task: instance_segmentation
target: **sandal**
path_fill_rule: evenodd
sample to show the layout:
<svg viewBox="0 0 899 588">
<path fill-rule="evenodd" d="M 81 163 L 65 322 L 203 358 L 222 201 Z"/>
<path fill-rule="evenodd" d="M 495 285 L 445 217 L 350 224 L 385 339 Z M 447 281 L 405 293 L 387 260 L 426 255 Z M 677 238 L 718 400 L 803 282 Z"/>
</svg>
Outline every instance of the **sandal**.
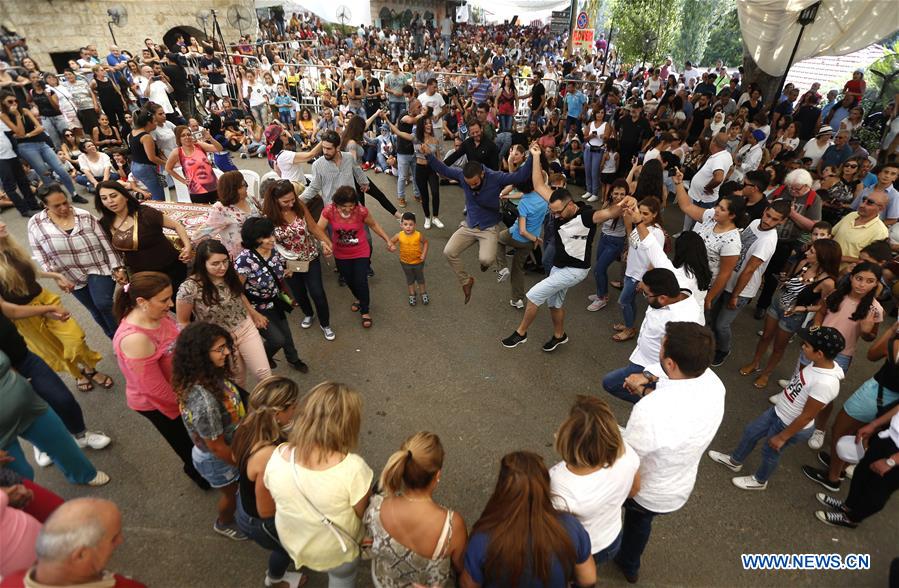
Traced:
<svg viewBox="0 0 899 588">
<path fill-rule="evenodd" d="M 76 386 L 79 391 L 86 393 L 91 391 L 95 388 L 92 382 L 88 377 L 76 378 Z"/>
<path fill-rule="evenodd" d="M 362 316 L 362 327 L 367 329 L 372 327 L 373 322 L 370 316 Z"/>
<path fill-rule="evenodd" d="M 95 370 L 82 370 L 82 375 L 89 379 L 95 384 L 105 389 L 110 389 L 114 386 L 114 382 L 110 376 L 105 374 L 100 373 Z"/>
<path fill-rule="evenodd" d="M 624 324 L 620 323 L 616 323 L 612 325 L 613 330 L 618 331 L 618 332 L 626 330 L 627 328 Z"/>
<path fill-rule="evenodd" d="M 762 389 L 766 388 L 768 383 L 769 376 L 764 374 L 758 377 L 753 383 L 753 386 L 757 389 Z"/>
<path fill-rule="evenodd" d="M 359 301 L 356 301 L 352 303 L 351 307 L 351 311 L 355 313 L 359 312 L 361 310 L 361 306 Z"/>
<path fill-rule="evenodd" d="M 738 372 L 743 376 L 747 376 L 751 374 L 759 371 L 759 367 L 753 364 L 749 364 L 742 367 Z"/>
<path fill-rule="evenodd" d="M 614 288 L 618 289 L 622 289 L 623 285 L 621 281 L 610 281 L 609 284 Z"/>
<path fill-rule="evenodd" d="M 637 334 L 636 329 L 625 329 L 620 331 L 611 337 L 614 341 L 618 342 L 622 342 L 627 341 L 634 338 Z"/>
</svg>

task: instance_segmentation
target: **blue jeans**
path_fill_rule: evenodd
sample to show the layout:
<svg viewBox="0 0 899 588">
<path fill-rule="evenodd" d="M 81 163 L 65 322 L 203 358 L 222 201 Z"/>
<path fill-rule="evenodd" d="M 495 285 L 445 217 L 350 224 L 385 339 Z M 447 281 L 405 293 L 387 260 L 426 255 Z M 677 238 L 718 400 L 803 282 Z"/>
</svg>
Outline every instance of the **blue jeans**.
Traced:
<svg viewBox="0 0 899 588">
<path fill-rule="evenodd" d="M 594 274 L 596 286 L 596 295 L 601 298 L 606 298 L 608 294 L 608 279 L 607 272 L 610 265 L 619 258 L 626 244 L 626 237 L 620 237 L 604 234 L 600 238 L 599 244 L 597 248 L 596 259 L 594 266 Z"/>
<path fill-rule="evenodd" d="M 715 334 L 716 344 L 716 353 L 729 353 L 732 335 L 731 326 L 742 308 L 751 302 L 751 298 L 745 297 L 738 297 L 736 309 L 731 309 L 726 306 L 733 295 L 732 293 L 725 291 L 716 299 L 712 307 L 710 316 L 711 321 L 706 323 L 713 328 Z"/>
<path fill-rule="evenodd" d="M 397 124 L 397 122 L 402 115 L 406 108 L 406 104 L 405 100 L 401 101 L 388 101 L 389 116 L 391 121 L 395 124 Z"/>
<path fill-rule="evenodd" d="M 584 159 L 586 186 L 586 191 L 591 194 L 596 195 L 600 195 L 601 188 L 600 179 L 600 164 L 602 159 L 603 151 L 601 150 L 593 151 L 589 145 L 585 145 L 584 152 Z"/>
<path fill-rule="evenodd" d="M 639 402 L 640 398 L 624 388 L 624 381 L 630 375 L 643 372 L 645 367 L 629 361 L 627 366 L 612 371 L 606 374 L 603 379 L 602 384 L 605 391 L 621 399 L 631 403 Z"/>
<path fill-rule="evenodd" d="M 24 216 L 31 210 L 40 210 L 41 206 L 37 201 L 27 177 L 18 157 L 8 159 L 0 159 L 0 182 L 4 191 L 13 202 L 18 211 Z"/>
<path fill-rule="evenodd" d="M 83 174 L 76 175 L 76 182 L 81 185 L 88 189 L 92 194 L 94 191 L 94 186 L 87 177 L 87 176 Z M 119 175 L 115 172 L 111 172 L 109 179 L 112 180 L 119 180 Z M 98 181 L 102 181 L 102 178 L 98 178 L 97 177 Z"/>
<path fill-rule="evenodd" d="M 134 177 L 145 185 L 151 194 L 152 201 L 166 201 L 166 196 L 165 189 L 157 172 L 157 166 L 152 164 L 146 164 L 139 162 L 131 162 L 131 172 Z"/>
<path fill-rule="evenodd" d="M 49 407 L 45 412 L 36 418 L 32 422 L 19 436 L 25 439 L 40 450 L 46 453 L 59 468 L 70 483 L 77 484 L 87 484 L 96 476 L 97 471 L 78 446 L 63 424 L 59 416 Z M 34 470 L 27 461 L 17 438 L 13 438 L 12 442 L 3 448 L 15 460 L 5 466 L 30 480 L 34 480 Z"/>
<path fill-rule="evenodd" d="M 77 401 L 69 389 L 54 370 L 41 358 L 29 350 L 24 359 L 20 362 L 13 366 L 21 375 L 29 380 L 33 389 L 52 409 L 63 422 L 66 428 L 73 435 L 80 435 L 86 431 L 83 413 Z"/>
<path fill-rule="evenodd" d="M 75 186 L 72 179 L 63 167 L 61 162 L 52 148 L 46 142 L 38 142 L 18 143 L 18 154 L 26 160 L 39 176 L 47 183 L 54 183 L 51 174 L 58 176 L 58 181 L 66 188 L 70 195 L 75 195 Z"/>
<path fill-rule="evenodd" d="M 358 571 L 359 559 L 358 556 L 356 559 L 331 569 L 324 572 L 328 574 L 328 588 L 354 588 L 356 585 L 356 579 Z"/>
<path fill-rule="evenodd" d="M 759 441 L 777 435 L 787 427 L 776 414 L 775 407 L 772 406 L 745 427 L 741 440 L 736 449 L 731 454 L 732 460 L 737 463 L 743 463 Z M 759 482 L 765 483 L 774 472 L 785 449 L 789 446 L 799 441 L 806 441 L 811 437 L 814 427 L 808 427 L 794 434 L 783 446 L 780 451 L 775 451 L 765 442 L 762 448 L 762 460 L 755 474 L 755 479 Z"/>
<path fill-rule="evenodd" d="M 511 131 L 513 127 L 514 119 L 514 115 L 498 115 L 498 120 L 500 127 L 499 132 L 507 131 Z"/>
<path fill-rule="evenodd" d="M 627 575 L 636 575 L 639 570 L 641 557 L 649 540 L 652 522 L 655 517 L 666 514 L 653 512 L 639 505 L 633 498 L 629 498 L 624 504 L 625 511 L 620 551 L 614 559 Z"/>
<path fill-rule="evenodd" d="M 398 179 L 397 184 L 397 194 L 399 199 L 405 199 L 406 181 L 408 179 L 412 181 L 413 192 L 416 197 L 420 197 L 420 192 L 418 186 L 414 180 L 414 176 L 415 154 L 397 154 Z"/>
<path fill-rule="evenodd" d="M 613 541 L 613 542 L 603 549 L 593 554 L 594 561 L 597 566 L 614 558 L 620 550 L 623 534 L 623 529 Z"/>
<path fill-rule="evenodd" d="M 312 317 L 317 311 L 320 325 L 324 327 L 330 326 L 329 306 L 323 285 L 320 256 L 315 258 L 310 264 L 308 272 L 295 272 L 289 277 L 285 278 L 293 296 L 299 305 L 305 316 Z M 316 307 L 313 311 L 313 302 Z"/>
<path fill-rule="evenodd" d="M 621 308 L 624 323 L 627 328 L 633 328 L 635 323 L 636 306 L 635 301 L 637 287 L 639 281 L 629 277 L 625 276 L 622 283 L 622 290 L 618 299 L 618 303 Z"/>
<path fill-rule="evenodd" d="M 95 321 L 109 338 L 112 338 L 118 326 L 118 321 L 113 314 L 113 297 L 116 285 L 114 280 L 108 276 L 90 274 L 86 285 L 73 291 L 73 294 L 80 303 L 88 309 Z"/>
<path fill-rule="evenodd" d="M 246 513 L 243 507 L 241 498 L 238 493 L 237 500 L 236 521 L 239 529 L 260 546 L 270 552 L 268 563 L 268 576 L 273 579 L 282 578 L 291 563 L 291 559 L 281 544 L 275 526 L 274 517 L 266 519 L 256 518 Z"/>
</svg>

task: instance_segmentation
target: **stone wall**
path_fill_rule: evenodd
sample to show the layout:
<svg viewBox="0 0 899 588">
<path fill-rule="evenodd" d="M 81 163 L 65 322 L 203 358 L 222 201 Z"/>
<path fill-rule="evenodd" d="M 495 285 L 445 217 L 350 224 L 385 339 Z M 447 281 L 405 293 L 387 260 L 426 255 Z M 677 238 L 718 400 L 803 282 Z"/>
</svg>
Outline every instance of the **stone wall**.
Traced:
<svg viewBox="0 0 899 588">
<path fill-rule="evenodd" d="M 95 44 L 101 57 L 106 55 L 112 40 L 109 32 L 107 10 L 114 6 L 123 6 L 128 12 L 126 27 L 112 27 L 119 48 L 138 54 L 145 38 L 151 38 L 158 43 L 163 43 L 163 37 L 170 29 L 183 26 L 202 30 L 194 14 L 201 9 L 214 9 L 218 11 L 218 21 L 226 42 L 235 41 L 240 34 L 227 23 L 226 12 L 228 7 L 237 4 L 247 7 L 254 15 L 253 0 L 205 0 L 198 2 L 159 0 L 0 0 L 0 21 L 27 39 L 30 54 L 44 70 L 53 70 L 50 53 L 74 51 L 87 44 Z"/>
<path fill-rule="evenodd" d="M 399 14 L 408 9 L 413 13 L 417 12 L 423 15 L 427 12 L 433 13 L 439 26 L 440 21 L 446 13 L 447 8 L 447 4 L 446 0 L 371 0 L 371 5 L 370 12 L 373 26 L 381 24 L 381 10 L 385 7 Z"/>
</svg>

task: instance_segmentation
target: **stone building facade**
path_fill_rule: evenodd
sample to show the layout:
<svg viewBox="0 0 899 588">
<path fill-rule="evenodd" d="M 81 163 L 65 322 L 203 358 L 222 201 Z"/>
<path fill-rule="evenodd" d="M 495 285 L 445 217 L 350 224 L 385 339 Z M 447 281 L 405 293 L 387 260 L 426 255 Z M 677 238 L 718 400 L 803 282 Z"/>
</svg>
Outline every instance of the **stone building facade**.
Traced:
<svg viewBox="0 0 899 588">
<path fill-rule="evenodd" d="M 113 41 L 110 35 L 108 9 L 122 6 L 127 12 L 127 25 L 120 27 L 111 27 L 118 47 L 137 54 L 148 37 L 161 44 L 174 34 L 172 29 L 180 29 L 188 34 L 203 36 L 203 28 L 197 17 L 198 10 L 217 10 L 218 22 L 226 42 L 235 41 L 241 33 L 229 24 L 226 14 L 229 7 L 240 4 L 255 18 L 254 0 L 205 0 L 200 3 L 164 0 L 0 0 L 0 23 L 26 38 L 30 55 L 44 71 L 56 69 L 86 44 L 95 44 L 101 57 L 108 54 L 108 47 Z M 243 33 L 254 33 L 256 24 L 254 19 L 250 28 L 245 27 Z M 211 32 L 212 22 L 209 18 L 207 26 Z"/>
<path fill-rule="evenodd" d="M 370 12 L 373 26 L 394 26 L 402 23 L 404 12 L 408 18 L 416 12 L 424 16 L 431 16 L 438 26 L 445 14 L 449 13 L 453 18 L 455 7 L 461 2 L 452 0 L 372 0 Z"/>
</svg>

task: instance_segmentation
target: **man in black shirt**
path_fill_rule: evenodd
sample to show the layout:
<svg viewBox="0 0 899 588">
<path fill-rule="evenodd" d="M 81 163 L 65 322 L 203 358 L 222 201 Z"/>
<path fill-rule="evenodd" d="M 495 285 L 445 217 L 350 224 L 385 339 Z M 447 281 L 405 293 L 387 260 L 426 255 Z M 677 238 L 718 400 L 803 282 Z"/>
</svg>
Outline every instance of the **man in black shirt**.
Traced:
<svg viewBox="0 0 899 588">
<path fill-rule="evenodd" d="M 382 107 L 385 96 L 381 89 L 380 81 L 372 76 L 372 71 L 370 67 L 365 67 L 363 71 L 364 76 L 361 82 L 365 96 L 364 105 L 366 113 L 366 117 L 370 117 Z"/>
<path fill-rule="evenodd" d="M 542 125 L 542 118 L 546 100 L 546 92 L 545 87 L 542 83 L 543 74 L 539 71 L 534 71 L 533 76 L 533 83 L 530 93 L 520 98 L 528 98 L 530 110 L 529 121 L 535 120 Z"/>
<path fill-rule="evenodd" d="M 415 158 L 413 142 L 403 138 L 397 134 L 396 142 L 397 164 L 398 171 L 397 192 L 399 207 L 406 207 L 405 189 L 406 179 L 412 179 L 413 192 L 416 200 L 420 201 L 421 197 L 417 182 L 414 182 Z M 409 109 L 398 118 L 396 125 L 400 131 L 411 134 L 422 110 L 421 103 L 409 93 Z M 405 86 L 403 92 L 407 94 L 406 89 L 412 91 L 411 86 Z"/>
<path fill-rule="evenodd" d="M 750 221 L 760 219 L 765 209 L 769 206 L 769 202 L 765 196 L 764 192 L 767 188 L 769 184 L 769 177 L 767 172 L 762 170 L 755 170 L 747 172 L 743 180 L 742 189 L 734 193 L 737 195 L 742 195 L 745 200 L 745 211 Z"/>
<path fill-rule="evenodd" d="M 171 52 L 165 55 L 165 60 L 161 66 L 163 71 L 169 79 L 169 82 L 174 90 L 170 95 L 171 100 L 176 101 L 183 118 L 188 119 L 196 116 L 196 111 L 194 107 L 193 93 L 193 89 L 189 82 L 187 74 L 181 62 L 181 57 L 177 54 Z"/>
<path fill-rule="evenodd" d="M 686 140 L 688 145 L 693 145 L 696 141 L 703 133 L 709 125 L 712 117 L 712 109 L 709 103 L 710 100 L 709 95 L 701 94 L 698 98 L 696 106 L 693 112 Z"/>
<path fill-rule="evenodd" d="M 207 73 L 209 83 L 216 96 L 223 98 L 228 96 L 228 90 L 224 75 L 224 68 L 222 62 L 214 56 L 214 51 L 211 47 L 207 47 L 204 51 L 204 56 L 200 59 L 199 64 L 200 70 Z"/>
<path fill-rule="evenodd" d="M 651 127 L 643 114 L 643 104 L 642 100 L 636 100 L 629 106 L 630 114 L 625 113 L 616 121 L 615 125 L 619 139 L 619 166 L 618 173 L 619 177 L 626 177 L 630 171 L 635 157 L 652 134 Z"/>
<path fill-rule="evenodd" d="M 499 150 L 495 143 L 482 135 L 482 128 L 480 123 L 476 118 L 468 122 L 469 137 L 464 141 L 461 146 L 446 158 L 443 162 L 448 166 L 450 166 L 463 155 L 467 155 L 467 161 L 472 162 L 478 162 L 495 171 L 499 171 Z"/>
<path fill-rule="evenodd" d="M 816 106 L 820 99 L 813 93 L 808 93 L 805 97 L 804 101 L 795 112 L 793 116 L 794 120 L 798 125 L 798 137 L 802 143 L 807 142 L 814 138 L 821 125 L 822 115 L 822 110 Z"/>
</svg>

